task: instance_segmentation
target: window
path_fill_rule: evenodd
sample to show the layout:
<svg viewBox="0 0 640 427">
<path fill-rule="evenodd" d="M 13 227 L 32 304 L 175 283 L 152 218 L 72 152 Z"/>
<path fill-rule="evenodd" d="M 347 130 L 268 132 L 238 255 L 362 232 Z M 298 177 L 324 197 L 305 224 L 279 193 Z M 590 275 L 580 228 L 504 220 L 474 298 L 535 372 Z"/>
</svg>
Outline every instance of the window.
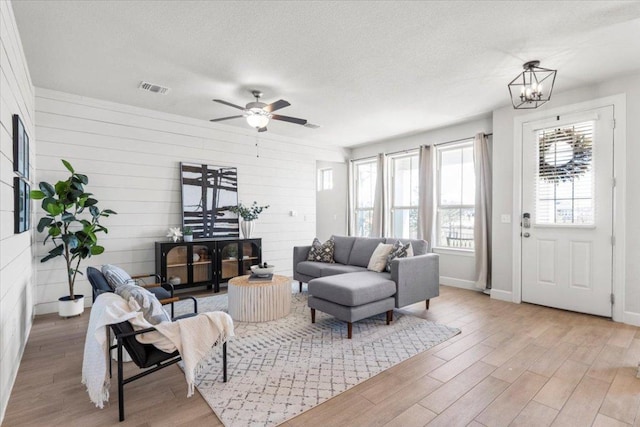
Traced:
<svg viewBox="0 0 640 427">
<path fill-rule="evenodd" d="M 437 218 L 436 223 L 437 231 L 436 240 L 439 247 L 462 249 L 474 249 L 473 237 L 474 231 L 475 191 L 475 179 L 473 149 L 473 140 L 462 144 L 450 145 L 437 149 Z"/>
<path fill-rule="evenodd" d="M 417 239 L 419 192 L 419 158 L 416 152 L 409 154 L 405 154 L 389 158 L 389 186 L 390 190 L 389 194 L 390 206 L 389 229 L 389 235 L 396 238 L 408 238 Z"/>
<path fill-rule="evenodd" d="M 355 236 L 370 236 L 372 231 L 373 210 L 374 204 L 376 180 L 377 176 L 376 159 L 357 161 L 353 163 L 353 175 L 354 213 Z"/>
<path fill-rule="evenodd" d="M 330 168 L 327 168 L 318 170 L 318 191 L 329 190 L 333 189 L 333 170 Z"/>
<path fill-rule="evenodd" d="M 595 220 L 594 203 L 594 165 L 592 152 L 593 146 L 593 122 L 585 122 L 569 126 L 539 130 L 537 136 L 538 142 L 537 146 L 538 164 L 537 175 L 535 179 L 536 189 L 536 224 L 554 225 L 593 225 Z"/>
</svg>

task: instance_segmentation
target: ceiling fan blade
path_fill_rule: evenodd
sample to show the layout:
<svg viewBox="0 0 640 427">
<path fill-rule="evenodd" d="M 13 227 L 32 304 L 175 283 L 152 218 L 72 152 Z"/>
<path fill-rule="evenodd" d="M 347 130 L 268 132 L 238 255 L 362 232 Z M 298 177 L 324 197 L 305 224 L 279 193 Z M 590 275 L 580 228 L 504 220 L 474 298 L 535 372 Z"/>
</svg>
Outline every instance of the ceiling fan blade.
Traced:
<svg viewBox="0 0 640 427">
<path fill-rule="evenodd" d="M 305 125 L 307 122 L 307 120 L 293 117 L 278 115 L 272 115 L 270 119 L 284 121 L 301 125 Z"/>
<path fill-rule="evenodd" d="M 283 108 L 291 105 L 290 103 L 286 101 L 281 99 L 263 107 L 265 111 L 270 113 Z"/>
<path fill-rule="evenodd" d="M 232 119 L 245 117 L 242 115 L 235 115 L 237 116 L 232 116 L 215 119 L 211 119 L 210 122 L 217 122 Z"/>
<path fill-rule="evenodd" d="M 310 123 L 307 123 L 303 125 L 308 128 L 315 129 L 319 128 L 321 126 L 314 124 Z"/>
<path fill-rule="evenodd" d="M 245 110 L 245 108 L 234 104 L 223 100 L 215 99 L 213 101 L 238 109 L 243 110 Z"/>
<path fill-rule="evenodd" d="M 266 125 L 265 127 L 260 128 L 256 129 L 259 131 L 257 132 L 263 132 L 267 131 Z"/>
</svg>

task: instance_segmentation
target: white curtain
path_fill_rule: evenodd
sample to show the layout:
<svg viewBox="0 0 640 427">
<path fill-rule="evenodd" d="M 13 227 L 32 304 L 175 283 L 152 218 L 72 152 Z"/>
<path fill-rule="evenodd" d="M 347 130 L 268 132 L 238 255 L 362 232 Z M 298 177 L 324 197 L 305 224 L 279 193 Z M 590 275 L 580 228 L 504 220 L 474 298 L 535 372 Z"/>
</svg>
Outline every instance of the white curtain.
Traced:
<svg viewBox="0 0 640 427">
<path fill-rule="evenodd" d="M 425 240 L 432 246 L 433 212 L 434 201 L 433 198 L 433 191 L 434 185 L 431 146 L 421 146 L 419 154 L 419 196 L 418 219 L 418 238 Z"/>
<path fill-rule="evenodd" d="M 385 157 L 384 153 L 377 154 L 377 170 L 374 202 L 373 211 L 371 237 L 384 237 L 385 209 L 385 204 L 384 165 Z"/>
<path fill-rule="evenodd" d="M 476 184 L 475 193 L 475 212 L 474 235 L 476 279 L 475 287 L 482 289 L 491 289 L 491 216 L 492 202 L 492 171 L 488 140 L 487 135 L 480 133 L 475 136 L 474 143 L 474 160 Z"/>
</svg>

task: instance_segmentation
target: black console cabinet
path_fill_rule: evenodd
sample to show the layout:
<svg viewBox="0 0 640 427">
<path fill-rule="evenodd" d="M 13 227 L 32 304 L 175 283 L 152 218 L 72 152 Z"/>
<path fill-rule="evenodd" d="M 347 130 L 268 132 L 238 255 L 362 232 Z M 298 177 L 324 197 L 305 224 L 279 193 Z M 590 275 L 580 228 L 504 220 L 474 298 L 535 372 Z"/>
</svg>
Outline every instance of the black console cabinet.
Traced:
<svg viewBox="0 0 640 427">
<path fill-rule="evenodd" d="M 219 292 L 221 283 L 226 283 L 229 279 L 240 275 L 249 274 L 251 266 L 261 263 L 262 259 L 261 248 L 261 239 L 202 239 L 191 242 L 155 242 L 156 274 L 160 275 L 162 281 L 171 283 L 178 289 L 199 286 L 205 286 L 209 289 L 213 288 L 215 292 Z"/>
</svg>

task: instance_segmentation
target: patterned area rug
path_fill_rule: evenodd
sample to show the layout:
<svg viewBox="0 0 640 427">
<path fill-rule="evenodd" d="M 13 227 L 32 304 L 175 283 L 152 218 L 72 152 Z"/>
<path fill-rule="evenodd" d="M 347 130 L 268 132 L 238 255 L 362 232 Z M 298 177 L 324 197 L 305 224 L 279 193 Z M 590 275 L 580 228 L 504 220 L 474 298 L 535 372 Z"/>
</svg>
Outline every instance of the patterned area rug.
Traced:
<svg viewBox="0 0 640 427">
<path fill-rule="evenodd" d="M 384 314 L 354 323 L 352 340 L 347 339 L 346 323 L 320 312 L 316 311 L 316 324 L 311 324 L 306 292 L 292 294 L 292 310 L 287 317 L 270 322 L 258 323 L 235 322 L 235 336 L 228 344 L 228 383 L 222 383 L 222 355 L 214 357 L 196 378 L 197 389 L 226 426 L 271 426 L 276 425 L 302 413 L 397 364 L 458 334 L 459 330 L 395 311 L 393 324 L 386 326 Z M 199 311 L 226 311 L 227 295 L 199 298 Z M 177 306 L 176 315 L 181 313 Z"/>
</svg>

